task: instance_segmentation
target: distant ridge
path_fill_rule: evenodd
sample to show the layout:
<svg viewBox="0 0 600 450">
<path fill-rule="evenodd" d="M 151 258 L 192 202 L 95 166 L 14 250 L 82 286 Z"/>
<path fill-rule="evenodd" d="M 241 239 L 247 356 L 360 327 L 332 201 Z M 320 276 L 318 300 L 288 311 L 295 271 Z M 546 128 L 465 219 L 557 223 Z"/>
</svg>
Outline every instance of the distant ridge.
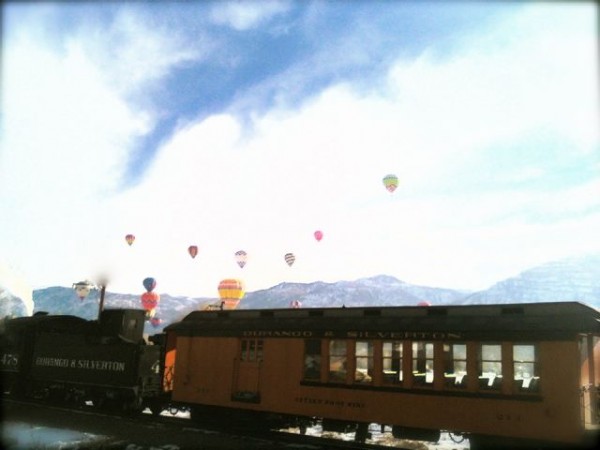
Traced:
<svg viewBox="0 0 600 450">
<path fill-rule="evenodd" d="M 333 283 L 316 282 L 312 283 L 282 283 L 272 288 L 248 293 L 240 304 L 239 308 L 247 309 L 262 308 L 287 308 L 293 300 L 298 300 L 306 307 L 327 307 L 388 306 L 415 305 L 425 300 L 431 303 L 454 303 L 465 296 L 465 291 L 419 286 L 409 284 L 387 275 L 380 275 L 368 278 L 363 278 L 353 281 L 341 281 Z"/>
<path fill-rule="evenodd" d="M 589 255 L 547 263 L 527 270 L 518 275 L 496 283 L 488 289 L 477 292 L 413 285 L 386 274 L 351 281 L 300 283 L 281 283 L 268 289 L 247 293 L 240 303 L 238 309 L 287 308 L 293 300 L 299 301 L 304 308 L 414 305 L 425 301 L 432 305 L 544 302 L 553 301 L 579 301 L 596 308 L 600 308 L 600 255 Z M 34 312 L 45 311 L 55 314 L 68 314 L 95 320 L 98 310 L 97 293 L 92 293 L 88 299 L 81 302 L 69 287 L 50 287 L 33 291 Z M 156 328 L 146 325 L 146 332 L 153 333 L 160 331 L 165 325 L 179 320 L 189 313 L 217 300 L 217 298 L 194 298 L 161 293 L 161 300 L 156 314 L 163 322 Z M 129 307 L 140 308 L 140 294 L 123 294 L 107 292 L 105 303 L 107 308 Z M 21 316 L 26 314 L 18 300 L 7 291 L 0 288 L 2 305 L 0 318 L 8 315 Z"/>
<path fill-rule="evenodd" d="M 487 290 L 471 294 L 462 300 L 462 304 L 483 304 L 516 302 L 520 303 L 550 301 L 579 301 L 598 308 L 600 304 L 600 255 L 588 255 L 582 257 L 566 259 L 547 263 L 537 267 L 527 270 L 516 276 L 495 284 Z"/>
</svg>

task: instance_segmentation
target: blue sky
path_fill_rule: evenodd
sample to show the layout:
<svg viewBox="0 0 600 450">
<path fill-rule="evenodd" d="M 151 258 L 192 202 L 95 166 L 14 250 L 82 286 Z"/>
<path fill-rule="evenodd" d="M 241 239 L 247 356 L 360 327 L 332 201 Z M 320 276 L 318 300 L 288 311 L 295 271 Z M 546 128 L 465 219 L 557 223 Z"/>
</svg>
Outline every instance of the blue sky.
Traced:
<svg viewBox="0 0 600 450">
<path fill-rule="evenodd" d="M 569 256 L 600 251 L 600 168 L 596 5 L 591 2 L 546 2 L 278 1 L 238 2 L 227 1 L 7 3 L 3 4 L 2 129 L 0 156 L 0 213 L 5 219 L 0 226 L 0 262 L 22 274 L 33 286 L 65 285 L 84 279 L 107 279 L 109 291 L 143 293 L 142 279 L 151 275 L 158 280 L 157 291 L 192 296 L 215 296 L 218 280 L 238 276 L 251 292 L 283 282 L 339 281 L 385 273 L 410 283 L 479 290 L 534 265 Z M 392 195 L 383 188 L 382 179 L 388 172 L 397 174 L 401 184 Z M 232 255 L 242 248 L 250 255 L 246 267 L 238 268 Z M 295 252 L 296 263 L 288 268 L 282 255 Z M 192 260 L 185 249 L 198 244 L 199 255 Z M 137 238 L 130 248 L 123 237 L 130 232 Z M 312 238 L 317 228 L 325 233 L 321 243 Z"/>
</svg>

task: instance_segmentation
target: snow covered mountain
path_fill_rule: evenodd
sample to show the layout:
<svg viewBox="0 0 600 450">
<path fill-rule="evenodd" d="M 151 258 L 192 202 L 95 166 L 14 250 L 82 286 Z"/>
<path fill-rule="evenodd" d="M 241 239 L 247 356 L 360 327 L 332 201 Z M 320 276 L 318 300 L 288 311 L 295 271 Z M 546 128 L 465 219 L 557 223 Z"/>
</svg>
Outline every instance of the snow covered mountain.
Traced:
<svg viewBox="0 0 600 450">
<path fill-rule="evenodd" d="M 262 308 L 288 308 L 291 302 L 297 300 L 305 307 L 327 307 L 388 306 L 415 305 L 421 302 L 426 301 L 432 304 L 447 304 L 459 301 L 469 292 L 412 285 L 390 276 L 382 275 L 369 278 L 364 278 L 353 281 L 341 281 L 334 283 L 317 282 L 313 283 L 282 283 L 269 289 L 248 293 L 240 303 L 239 308 L 247 309 Z"/>
<path fill-rule="evenodd" d="M 515 303 L 553 301 L 580 301 L 600 309 L 600 254 L 552 262 L 527 270 L 516 276 L 497 283 L 486 290 L 473 292 L 413 285 L 389 276 L 383 275 L 351 281 L 302 283 L 282 283 L 271 288 L 247 293 L 240 303 L 238 309 L 277 308 L 288 308 L 291 302 L 297 300 L 305 307 L 338 307 L 414 305 L 425 301 L 432 305 L 461 304 Z M 96 318 L 98 313 L 98 292 L 93 292 L 86 300 L 80 301 L 72 289 L 64 287 L 52 287 L 33 291 L 34 311 L 47 311 L 54 314 L 68 314 L 90 319 Z M 195 298 L 169 295 L 161 293 L 161 299 L 155 315 L 163 321 L 158 327 L 152 327 L 148 322 L 146 332 L 150 333 L 159 331 L 167 324 L 177 321 L 193 310 L 200 309 L 207 304 L 217 302 L 217 298 Z M 122 294 L 107 292 L 105 298 L 105 308 L 129 307 L 140 308 L 140 298 L 139 294 Z M 0 279 L 0 317 L 11 314 L 15 316 L 27 315 L 18 300 L 2 289 Z"/>
<path fill-rule="evenodd" d="M 28 313 L 24 303 L 21 298 L 15 295 L 11 291 L 0 286 L 0 318 L 7 316 L 13 316 L 18 317 L 28 315 Z"/>
<path fill-rule="evenodd" d="M 566 259 L 545 264 L 523 272 L 517 276 L 500 282 L 484 291 L 474 293 L 462 299 L 460 303 L 464 304 L 517 303 L 551 301 L 578 301 L 600 308 L 600 255 L 590 255 L 581 257 Z"/>
<path fill-rule="evenodd" d="M 89 320 L 98 318 L 99 298 L 99 291 L 92 291 L 85 300 L 80 300 L 71 288 L 61 287 L 51 287 L 34 291 L 33 297 L 35 305 L 34 312 L 44 311 L 55 314 L 75 315 Z M 157 326 L 153 326 L 148 322 L 145 327 L 146 333 L 155 333 L 167 325 L 180 320 L 192 311 L 198 309 L 207 303 L 215 301 L 216 299 L 182 297 L 184 296 L 171 296 L 167 294 L 161 294 L 159 305 L 156 310 L 156 317 L 161 319 L 161 323 Z M 140 294 L 123 294 L 106 292 L 105 296 L 104 307 L 108 309 L 113 308 L 141 308 Z"/>
</svg>

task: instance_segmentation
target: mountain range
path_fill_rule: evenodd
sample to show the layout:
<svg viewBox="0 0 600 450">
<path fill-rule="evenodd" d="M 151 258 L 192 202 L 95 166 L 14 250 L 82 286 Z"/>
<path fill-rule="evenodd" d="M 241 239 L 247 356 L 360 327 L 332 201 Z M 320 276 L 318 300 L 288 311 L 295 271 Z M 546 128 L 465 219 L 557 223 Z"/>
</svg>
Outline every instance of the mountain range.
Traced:
<svg viewBox="0 0 600 450">
<path fill-rule="evenodd" d="M 580 257 L 565 259 L 541 265 L 525 271 L 516 276 L 497 283 L 485 290 L 475 292 L 414 285 L 386 275 L 363 278 L 352 281 L 300 283 L 282 283 L 267 289 L 247 293 L 240 303 L 237 309 L 288 308 L 293 301 L 299 301 L 302 307 L 315 308 L 330 307 L 389 306 L 415 305 L 425 302 L 432 305 L 511 303 L 558 301 L 579 301 L 600 309 L 600 255 L 588 255 Z M 55 314 L 68 314 L 90 319 L 96 318 L 98 313 L 98 292 L 93 293 L 81 302 L 70 287 L 49 287 L 33 291 L 34 312 L 45 311 Z M 147 323 L 146 328 L 149 333 L 160 331 L 166 325 L 181 319 L 190 312 L 218 302 L 218 298 L 196 298 L 170 295 L 161 293 L 161 299 L 155 315 L 161 319 L 161 323 L 154 327 Z M 123 294 L 107 292 L 105 296 L 105 308 L 127 307 L 140 308 L 140 296 L 135 294 Z M 19 303 L 18 299 L 0 287 L 0 318 L 7 315 L 22 316 L 25 310 Z"/>
</svg>

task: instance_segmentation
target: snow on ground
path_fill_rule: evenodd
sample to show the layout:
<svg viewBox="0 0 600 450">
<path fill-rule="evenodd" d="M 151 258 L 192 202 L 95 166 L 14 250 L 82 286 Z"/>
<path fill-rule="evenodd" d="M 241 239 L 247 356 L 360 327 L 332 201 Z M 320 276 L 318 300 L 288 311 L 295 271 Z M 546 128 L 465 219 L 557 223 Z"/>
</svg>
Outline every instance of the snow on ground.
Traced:
<svg viewBox="0 0 600 450">
<path fill-rule="evenodd" d="M 13 449 L 28 449 L 37 448 L 63 450 L 76 449 L 84 445 L 99 443 L 110 438 L 106 436 L 98 435 L 71 430 L 64 430 L 17 422 L 4 422 L 2 426 L 2 441 L 4 448 Z M 428 443 L 394 438 L 389 427 L 385 428 L 386 433 L 381 433 L 380 425 L 372 424 L 369 430 L 373 436 L 366 442 L 393 447 L 409 448 L 415 450 L 470 450 L 469 441 L 466 439 L 461 442 L 459 437 L 453 437 L 448 433 L 442 433 L 440 439 L 437 443 Z M 339 433 L 323 432 L 321 427 L 318 425 L 307 429 L 307 435 L 330 437 L 349 441 L 354 439 L 354 433 Z M 164 410 L 161 415 L 173 417 L 190 418 L 189 411 Z M 293 428 L 284 431 L 299 433 L 298 429 Z M 150 414 L 150 410 L 146 408 L 145 413 Z"/>
<path fill-rule="evenodd" d="M 470 450 L 469 439 L 463 439 L 459 436 L 454 436 L 447 432 L 441 433 L 440 440 L 434 443 L 432 442 L 414 441 L 394 438 L 391 433 L 391 429 L 386 426 L 385 433 L 381 433 L 381 427 L 377 424 L 371 424 L 369 431 L 371 434 L 371 438 L 367 440 L 367 443 L 390 446 L 391 447 L 400 447 L 415 450 Z M 354 433 L 343 433 L 323 432 L 321 426 L 318 425 L 313 427 L 308 428 L 306 434 L 313 436 L 321 436 L 342 439 L 348 441 L 354 440 Z M 296 428 L 285 431 L 294 432 L 298 432 Z"/>
<path fill-rule="evenodd" d="M 5 449 L 33 449 L 37 448 L 44 449 L 75 449 L 82 446 L 106 440 L 107 436 L 96 435 L 88 433 L 83 433 L 79 431 L 50 428 L 36 425 L 18 422 L 7 422 L 2 424 L 2 443 Z"/>
</svg>

